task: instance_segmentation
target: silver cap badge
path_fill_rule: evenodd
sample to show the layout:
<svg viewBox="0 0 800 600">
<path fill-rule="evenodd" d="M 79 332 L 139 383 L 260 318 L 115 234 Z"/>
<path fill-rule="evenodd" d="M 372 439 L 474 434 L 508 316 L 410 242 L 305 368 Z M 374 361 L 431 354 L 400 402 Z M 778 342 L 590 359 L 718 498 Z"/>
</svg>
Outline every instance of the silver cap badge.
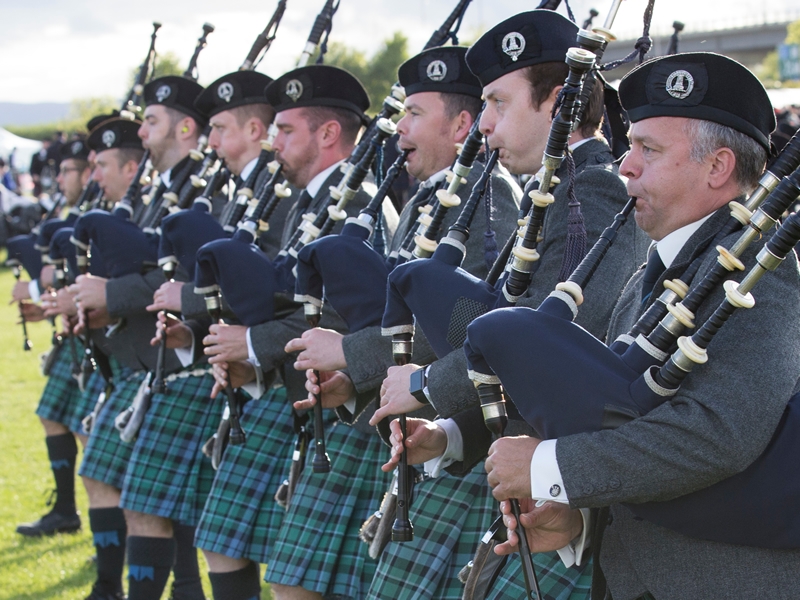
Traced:
<svg viewBox="0 0 800 600">
<path fill-rule="evenodd" d="M 166 98 L 170 96 L 172 90 L 169 85 L 162 85 L 157 89 L 155 94 L 158 102 L 163 102 Z"/>
<path fill-rule="evenodd" d="M 116 140 L 116 135 L 114 131 L 110 130 L 106 130 L 102 135 L 101 139 L 103 144 L 108 148 L 112 147 Z"/>
<path fill-rule="evenodd" d="M 446 77 L 447 73 L 447 66 L 443 61 L 439 60 L 435 60 L 428 64 L 427 71 L 427 75 L 430 80 L 437 82 L 442 81 Z"/>
<path fill-rule="evenodd" d="M 292 79 L 287 82 L 285 90 L 286 95 L 293 101 L 295 102 L 302 96 L 303 92 L 303 86 L 301 82 L 296 79 Z"/>
<path fill-rule="evenodd" d="M 684 99 L 690 95 L 694 87 L 694 80 L 692 74 L 685 70 L 677 70 L 669 75 L 666 81 L 666 90 L 669 95 L 677 99 Z"/>
<path fill-rule="evenodd" d="M 227 103 L 231 101 L 234 91 L 232 84 L 228 82 L 222 82 L 218 87 L 217 92 L 218 96 L 222 99 Z"/>
<path fill-rule="evenodd" d="M 525 39 L 519 32 L 510 32 L 502 39 L 502 48 L 503 52 L 512 58 L 512 61 L 517 61 L 519 56 L 521 55 L 524 50 L 526 45 Z"/>
</svg>

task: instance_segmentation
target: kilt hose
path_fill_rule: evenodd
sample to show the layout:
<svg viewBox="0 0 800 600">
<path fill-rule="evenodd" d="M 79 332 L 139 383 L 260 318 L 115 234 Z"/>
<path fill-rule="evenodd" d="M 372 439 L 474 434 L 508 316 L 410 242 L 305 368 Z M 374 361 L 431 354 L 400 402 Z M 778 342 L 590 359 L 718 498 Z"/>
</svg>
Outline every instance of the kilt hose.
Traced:
<svg viewBox="0 0 800 600">
<path fill-rule="evenodd" d="M 414 527 L 414 541 L 401 543 L 389 542 L 380 556 L 378 567 L 368 594 L 369 599 L 395 598 L 400 599 L 437 599 L 460 600 L 465 588 L 458 578 L 459 571 L 473 558 L 481 538 L 499 512 L 498 505 L 491 495 L 482 461 L 464 477 L 456 477 L 444 472 L 435 478 L 427 478 L 416 483 L 408 515 Z"/>
<path fill-rule="evenodd" d="M 72 364 L 69 343 L 65 341 L 61 346 L 55 347 L 51 351 L 57 353 L 36 411 L 37 415 L 42 418 L 69 426 L 74 419 L 74 414 L 81 400 L 81 393 L 77 381 L 72 375 Z"/>
<path fill-rule="evenodd" d="M 217 430 L 224 403 L 224 393 L 212 400 L 210 394 L 215 380 L 210 373 L 173 377 L 167 384 L 167 393 L 154 395 L 135 442 L 123 483 L 120 507 L 137 512 L 168 518 L 186 525 L 196 526 L 214 478 L 211 460 L 202 453 L 202 446 Z"/>
<path fill-rule="evenodd" d="M 101 482 L 116 488 L 121 489 L 134 444 L 123 442 L 113 422 L 118 414 L 130 406 L 146 374 L 146 371 L 133 371 L 127 368 L 121 368 L 119 377 L 115 376 L 115 390 L 106 400 L 95 420 L 86 446 L 79 474 Z"/>
<path fill-rule="evenodd" d="M 251 400 L 244 405 L 241 424 L 247 435 L 246 442 L 241 445 L 228 445 L 216 474 L 196 530 L 195 547 L 234 558 L 246 558 L 259 563 L 266 563 L 285 510 L 275 502 L 274 496 L 281 482 L 288 477 L 294 439 L 293 417 L 284 386 L 272 387 L 262 398 Z"/>
<path fill-rule="evenodd" d="M 331 472 L 314 474 L 312 466 L 314 455 L 313 443 L 309 449 L 305 468 L 292 497 L 290 506 L 277 537 L 265 577 L 266 582 L 292 586 L 297 586 L 326 595 L 338 595 L 355 599 L 364 598 L 378 564 L 368 556 L 368 547 L 358 536 L 362 524 L 378 507 L 391 481 L 391 475 L 379 469 L 389 456 L 389 450 L 378 435 L 361 432 L 341 422 L 335 422 L 326 427 L 326 446 L 331 462 Z"/>
<path fill-rule="evenodd" d="M 543 600 L 588 600 L 590 596 L 592 573 L 592 561 L 588 552 L 585 560 L 581 566 L 565 567 L 557 552 L 532 554 L 534 566 Z M 524 598 L 526 594 L 519 555 L 516 553 L 509 556 L 506 564 L 498 576 L 487 596 L 487 600 L 504 600 L 510 598 Z"/>
</svg>

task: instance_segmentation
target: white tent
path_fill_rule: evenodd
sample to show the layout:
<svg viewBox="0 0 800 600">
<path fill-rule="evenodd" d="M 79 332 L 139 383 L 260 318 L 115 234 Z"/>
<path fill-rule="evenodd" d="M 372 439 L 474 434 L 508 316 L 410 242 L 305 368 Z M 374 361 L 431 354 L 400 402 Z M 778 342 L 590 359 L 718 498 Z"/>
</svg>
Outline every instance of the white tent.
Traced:
<svg viewBox="0 0 800 600">
<path fill-rule="evenodd" d="M 27 171 L 30 165 L 32 156 L 41 149 L 42 143 L 38 141 L 25 138 L 15 135 L 0 126 L 0 157 L 7 161 L 9 155 L 14 148 L 16 148 L 15 159 L 15 165 L 18 170 L 23 171 Z"/>
</svg>

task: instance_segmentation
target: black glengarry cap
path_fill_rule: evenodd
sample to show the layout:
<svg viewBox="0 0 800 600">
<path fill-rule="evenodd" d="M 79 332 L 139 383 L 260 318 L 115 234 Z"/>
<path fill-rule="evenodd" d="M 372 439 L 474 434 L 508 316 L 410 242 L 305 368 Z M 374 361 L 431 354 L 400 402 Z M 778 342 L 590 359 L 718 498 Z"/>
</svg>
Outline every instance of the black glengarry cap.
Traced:
<svg viewBox="0 0 800 600">
<path fill-rule="evenodd" d="M 565 17 L 551 10 L 538 9 L 515 15 L 497 25 L 484 34 L 469 50 L 466 55 L 466 61 L 470 69 L 480 81 L 481 85 L 485 86 L 506 74 L 525 67 L 548 62 L 564 63 L 568 48 L 577 46 L 576 42 L 578 27 Z"/>
<path fill-rule="evenodd" d="M 194 81 L 180 76 L 164 76 L 151 81 L 144 87 L 144 98 L 146 106 L 155 105 L 163 105 L 179 111 L 194 119 L 199 125 L 205 125 L 207 119 L 194 107 L 194 102 L 202 92 L 204 88 Z"/>
<path fill-rule="evenodd" d="M 131 148 L 142 149 L 143 147 L 137 132 L 142 122 L 120 118 L 105 121 L 93 130 L 87 141 L 89 148 L 98 152 L 114 148 Z"/>
<path fill-rule="evenodd" d="M 321 106 L 348 109 L 363 118 L 365 112 L 369 107 L 369 100 L 366 90 L 356 77 L 343 69 L 328 65 L 310 65 L 293 70 L 283 75 L 267 86 L 264 92 L 267 101 L 278 113 L 291 108 Z"/>
<path fill-rule="evenodd" d="M 633 70 L 622 79 L 619 89 L 621 103 L 627 112 L 631 122 L 635 122 L 652 117 L 669 116 L 707 120 L 730 127 L 754 139 L 769 152 L 770 148 L 769 137 L 776 124 L 774 111 L 763 85 L 746 67 L 727 57 L 712 53 L 685 53 L 661 57 L 644 63 Z"/>
<path fill-rule="evenodd" d="M 195 100 L 194 107 L 207 118 L 211 117 L 220 112 L 241 106 L 255 104 L 268 104 L 264 94 L 264 88 L 274 80 L 266 75 L 253 71 L 236 71 L 221 77 L 206 87 Z"/>
<path fill-rule="evenodd" d="M 408 60 L 398 68 L 398 82 L 404 87 L 407 97 L 416 93 L 429 91 L 445 93 L 457 93 L 478 98 L 482 96 L 482 85 L 476 76 L 470 71 L 465 58 L 468 48 L 459 46 L 444 46 L 424 51 Z"/>
</svg>

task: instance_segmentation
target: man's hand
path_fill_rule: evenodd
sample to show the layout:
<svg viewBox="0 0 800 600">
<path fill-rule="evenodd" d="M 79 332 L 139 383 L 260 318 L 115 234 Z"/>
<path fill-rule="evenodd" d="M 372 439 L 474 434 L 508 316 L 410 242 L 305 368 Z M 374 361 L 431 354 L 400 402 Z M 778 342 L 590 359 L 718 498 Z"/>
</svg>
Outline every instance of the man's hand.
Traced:
<svg viewBox="0 0 800 600">
<path fill-rule="evenodd" d="M 407 436 L 405 444 L 407 451 L 407 459 L 409 464 L 421 464 L 442 455 L 447 447 L 447 437 L 445 431 L 435 423 L 424 419 L 408 418 L 406 430 Z M 390 424 L 391 435 L 390 440 L 392 447 L 392 454 L 388 462 L 381 467 L 383 471 L 388 472 L 394 469 L 399 463 L 403 448 L 403 438 L 399 420 L 393 420 Z"/>
<path fill-rule="evenodd" d="M 55 315 L 76 316 L 78 311 L 72 296 L 65 288 L 61 288 L 57 293 L 44 296 L 42 300 L 42 306 L 46 317 L 57 316 Z"/>
<path fill-rule="evenodd" d="M 163 311 L 172 311 L 177 313 L 181 313 L 181 290 L 186 283 L 182 282 L 169 281 L 164 283 L 154 292 L 153 303 L 145 308 L 150 312 Z"/>
<path fill-rule="evenodd" d="M 224 362 L 213 365 L 213 374 L 215 381 L 210 397 L 215 398 L 225 388 L 230 384 L 234 389 L 256 380 L 255 367 L 246 361 L 236 361 L 238 362 L 226 363 Z"/>
<path fill-rule="evenodd" d="M 248 353 L 246 335 L 247 327 L 236 325 L 214 324 L 209 329 L 209 334 L 203 339 L 203 343 L 206 347 L 204 352 L 209 358 L 209 364 L 229 363 L 248 360 Z"/>
<path fill-rule="evenodd" d="M 493 443 L 488 452 L 488 456 L 485 462 L 485 468 L 489 485 L 493 488 L 493 496 L 498 500 L 506 500 L 510 498 L 526 498 L 531 496 L 530 464 L 534 452 L 541 440 L 531 437 L 522 436 L 518 437 L 503 437 Z"/>
<path fill-rule="evenodd" d="M 342 405 L 353 397 L 355 390 L 350 377 L 341 371 L 319 371 L 322 383 L 320 388 L 314 370 L 310 369 L 305 372 L 307 377 L 305 388 L 309 393 L 307 399 L 294 402 L 293 407 L 298 410 L 304 410 L 311 409 L 316 402 L 313 394 L 322 394 L 322 408 L 335 408 Z"/>
<path fill-rule="evenodd" d="M 75 284 L 69 286 L 68 290 L 73 296 L 75 302 L 83 308 L 88 310 L 97 309 L 106 309 L 106 289 L 107 279 L 90 275 L 81 275 L 77 277 Z"/>
<path fill-rule="evenodd" d="M 55 265 L 49 264 L 45 264 L 42 268 L 39 279 L 43 288 L 45 289 L 52 288 L 54 283 Z"/>
<path fill-rule="evenodd" d="M 168 315 L 163 311 L 159 311 L 155 335 L 150 342 L 151 346 L 156 346 L 160 345 L 166 327 L 167 340 L 166 345 L 168 349 L 187 348 L 191 348 L 193 341 L 193 337 L 192 330 L 179 319 L 172 315 Z"/>
<path fill-rule="evenodd" d="M 312 369 L 322 371 L 337 371 L 347 367 L 343 351 L 342 344 L 343 335 L 335 331 L 321 328 L 313 328 L 304 332 L 300 338 L 296 338 L 288 342 L 285 347 L 286 353 L 300 352 L 294 364 L 295 370 L 305 370 Z"/>
<path fill-rule="evenodd" d="M 526 535 L 531 552 L 548 552 L 557 550 L 566 546 L 583 531 L 583 519 L 579 510 L 570 508 L 567 504 L 548 502 L 537 508 L 534 500 L 528 498 L 519 500 L 521 512 L 520 520 L 525 529 Z M 518 551 L 519 541 L 516 530 L 517 522 L 513 514 L 510 501 L 502 501 L 501 506 L 504 523 L 508 530 L 508 541 L 494 547 L 495 554 L 506 555 Z"/>
<path fill-rule="evenodd" d="M 90 329 L 98 329 L 111 324 L 112 320 L 104 306 L 102 309 L 91 310 L 86 313 L 83 311 L 78 312 L 78 320 L 73 330 L 74 334 L 79 335 L 83 333 L 85 325 L 84 315 L 87 315 Z"/>
<path fill-rule="evenodd" d="M 420 368 L 418 365 L 408 364 L 401 366 L 393 366 L 388 369 L 387 377 L 383 381 L 380 392 L 380 402 L 381 406 L 374 414 L 369 423 L 375 425 L 384 418 L 391 415 L 402 414 L 414 411 L 426 406 L 414 398 L 409 391 L 411 374 Z"/>
<path fill-rule="evenodd" d="M 19 302 L 19 308 L 20 316 L 25 319 L 26 322 L 35 322 L 43 320 L 45 317 L 44 309 L 40 306 L 31 302 Z"/>
<path fill-rule="evenodd" d="M 31 299 L 29 289 L 30 281 L 17 281 L 14 285 L 12 289 L 12 298 L 9 302 L 9 304 L 13 304 L 13 303 Z"/>
</svg>

